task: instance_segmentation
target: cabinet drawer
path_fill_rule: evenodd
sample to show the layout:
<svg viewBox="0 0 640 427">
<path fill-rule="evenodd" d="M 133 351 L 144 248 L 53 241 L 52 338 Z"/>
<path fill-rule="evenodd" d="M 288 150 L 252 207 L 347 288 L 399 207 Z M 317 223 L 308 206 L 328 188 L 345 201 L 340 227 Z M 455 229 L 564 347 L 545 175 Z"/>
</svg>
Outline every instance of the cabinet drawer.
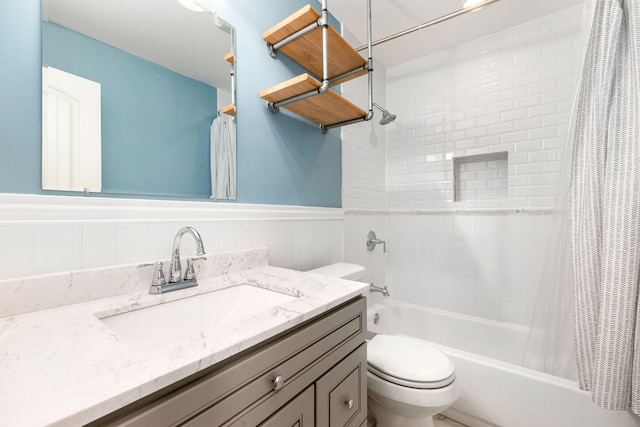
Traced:
<svg viewBox="0 0 640 427">
<path fill-rule="evenodd" d="M 364 343 L 332 369 L 321 377 L 316 383 L 317 397 L 317 410 L 316 419 L 319 426 L 337 427 L 350 426 L 360 426 L 367 416 L 366 397 L 366 343 Z"/>
</svg>

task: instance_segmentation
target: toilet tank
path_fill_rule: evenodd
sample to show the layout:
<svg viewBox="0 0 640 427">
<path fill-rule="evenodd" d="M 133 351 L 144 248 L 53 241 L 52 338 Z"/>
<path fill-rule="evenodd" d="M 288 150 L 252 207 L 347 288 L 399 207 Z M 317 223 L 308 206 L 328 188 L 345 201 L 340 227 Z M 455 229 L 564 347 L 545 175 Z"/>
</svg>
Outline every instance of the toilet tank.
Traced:
<svg viewBox="0 0 640 427">
<path fill-rule="evenodd" d="M 310 270 L 307 272 L 311 273 L 334 277 L 357 281 L 363 281 L 365 276 L 365 267 L 356 264 L 340 262 L 341 263 L 336 263 Z"/>
</svg>

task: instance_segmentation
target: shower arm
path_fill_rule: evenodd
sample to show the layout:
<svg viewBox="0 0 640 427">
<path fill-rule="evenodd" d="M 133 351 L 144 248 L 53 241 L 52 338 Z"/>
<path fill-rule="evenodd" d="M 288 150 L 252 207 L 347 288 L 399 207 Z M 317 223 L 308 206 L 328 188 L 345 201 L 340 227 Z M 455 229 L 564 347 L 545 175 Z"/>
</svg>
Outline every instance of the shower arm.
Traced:
<svg viewBox="0 0 640 427">
<path fill-rule="evenodd" d="M 389 113 L 390 112 L 378 104 L 374 102 L 373 105 L 375 107 L 380 110 L 383 114 L 383 116 L 391 114 Z"/>
</svg>

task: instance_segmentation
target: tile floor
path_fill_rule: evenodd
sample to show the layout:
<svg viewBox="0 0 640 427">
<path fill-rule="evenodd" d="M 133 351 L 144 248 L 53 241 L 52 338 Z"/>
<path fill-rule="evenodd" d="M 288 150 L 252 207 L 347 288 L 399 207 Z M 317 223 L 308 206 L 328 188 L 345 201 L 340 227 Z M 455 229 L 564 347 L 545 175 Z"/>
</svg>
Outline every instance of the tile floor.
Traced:
<svg viewBox="0 0 640 427">
<path fill-rule="evenodd" d="M 459 423 L 444 416 L 439 414 L 434 417 L 434 427 L 467 427 L 466 425 Z M 368 423 L 368 427 L 374 427 L 375 425 L 369 417 Z"/>
<path fill-rule="evenodd" d="M 467 426 L 445 417 L 446 416 L 441 415 L 437 415 L 435 416 L 434 417 L 434 426 L 437 427 L 467 427 Z"/>
</svg>

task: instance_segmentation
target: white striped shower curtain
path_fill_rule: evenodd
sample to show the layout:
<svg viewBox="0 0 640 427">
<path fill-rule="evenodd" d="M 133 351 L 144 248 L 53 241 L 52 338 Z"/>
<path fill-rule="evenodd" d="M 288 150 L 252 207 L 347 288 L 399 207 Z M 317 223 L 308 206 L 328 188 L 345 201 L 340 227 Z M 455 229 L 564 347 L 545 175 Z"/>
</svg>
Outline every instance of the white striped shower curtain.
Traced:
<svg viewBox="0 0 640 427">
<path fill-rule="evenodd" d="M 576 297 L 575 312 L 575 340 L 580 388 L 591 391 L 593 401 L 605 408 L 615 410 L 631 409 L 636 414 L 640 413 L 640 316 L 638 303 L 640 259 L 640 25 L 639 0 L 596 0 L 592 27 L 584 64 L 582 83 L 579 91 L 569 193 L 569 210 Z"/>
<path fill-rule="evenodd" d="M 220 114 L 213 120 L 210 130 L 210 156 L 211 178 L 212 198 L 218 200 L 232 200 L 236 198 L 236 146 L 235 125 L 234 118 L 225 114 Z"/>
</svg>

